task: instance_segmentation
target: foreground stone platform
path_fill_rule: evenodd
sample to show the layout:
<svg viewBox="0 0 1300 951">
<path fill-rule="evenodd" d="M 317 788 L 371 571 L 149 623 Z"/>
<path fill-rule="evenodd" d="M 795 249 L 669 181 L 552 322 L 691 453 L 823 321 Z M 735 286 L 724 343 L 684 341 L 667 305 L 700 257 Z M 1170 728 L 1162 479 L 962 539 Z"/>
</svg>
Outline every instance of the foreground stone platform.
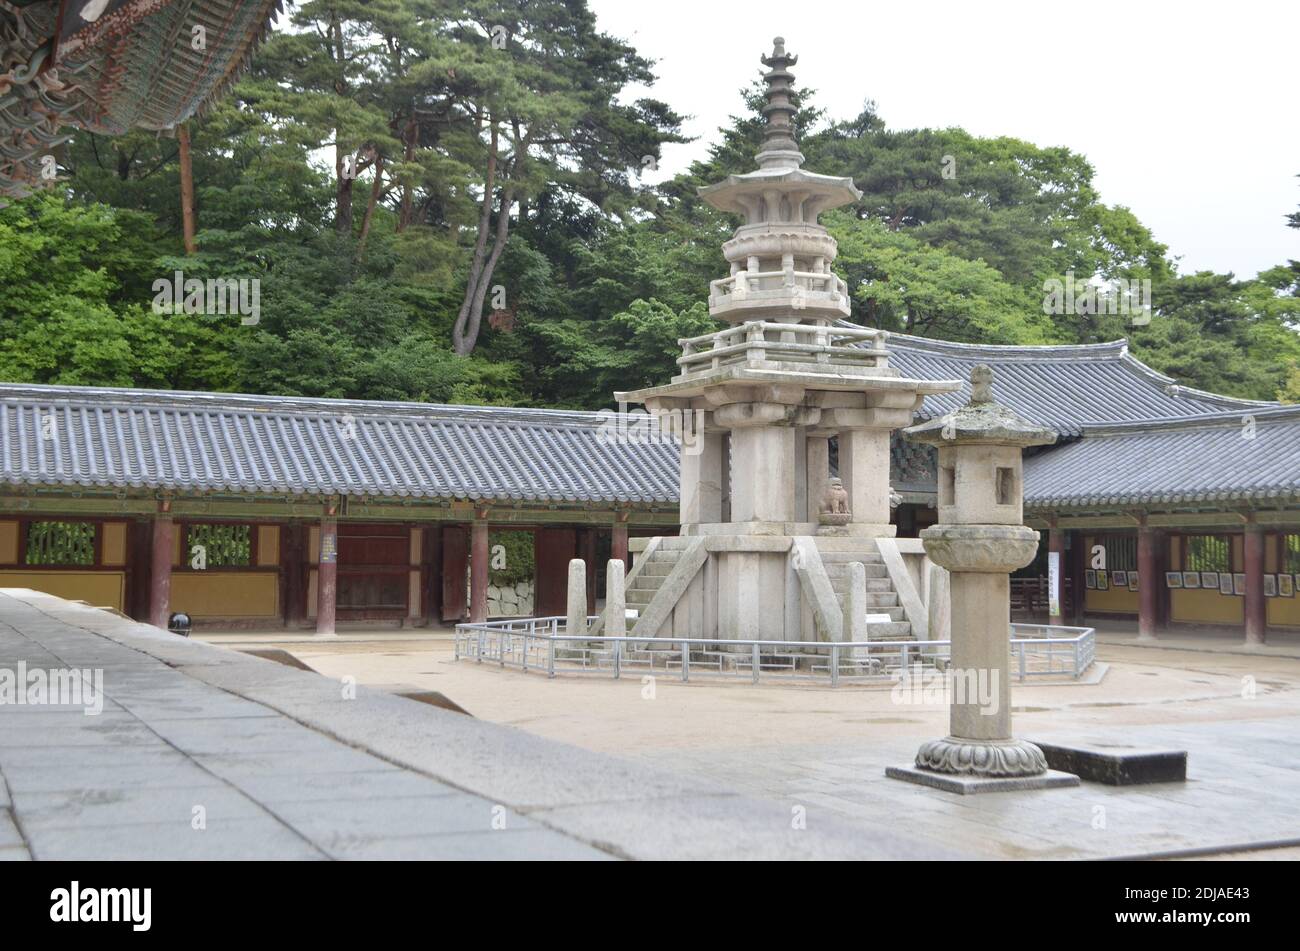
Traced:
<svg viewBox="0 0 1300 951">
<path fill-rule="evenodd" d="M 1041 775 L 1024 777 L 1001 777 L 993 778 L 939 773 L 909 765 L 887 767 L 885 772 L 888 777 L 960 795 L 1045 789 L 1077 786 L 1081 782 L 1078 775 L 1050 769 Z"/>
<path fill-rule="evenodd" d="M 0 669 L 91 669 L 103 671 L 104 710 L 92 717 L 75 707 L 0 705 L 0 859 L 404 859 L 947 858 L 961 855 L 931 840 L 821 817 L 801 829 L 788 803 L 767 801 L 622 760 L 228 649 L 182 638 L 90 607 L 26 590 L 0 590 Z"/>
<path fill-rule="evenodd" d="M 1140 749 L 1129 745 L 1093 740 L 1063 740 L 1050 743 L 1038 743 L 1051 768 L 1072 773 L 1090 781 L 1119 786 L 1186 781 L 1188 754 L 1185 750 Z"/>
</svg>

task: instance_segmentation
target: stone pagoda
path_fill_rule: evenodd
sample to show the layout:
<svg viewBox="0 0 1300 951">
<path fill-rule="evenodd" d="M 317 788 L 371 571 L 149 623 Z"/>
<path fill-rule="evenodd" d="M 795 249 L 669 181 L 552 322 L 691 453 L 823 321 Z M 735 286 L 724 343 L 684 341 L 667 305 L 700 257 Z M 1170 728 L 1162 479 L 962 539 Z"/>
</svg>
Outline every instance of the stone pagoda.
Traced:
<svg viewBox="0 0 1300 951">
<path fill-rule="evenodd" d="M 876 540 L 891 537 L 890 432 L 910 424 L 925 395 L 958 390 L 960 381 L 907 380 L 889 366 L 886 333 L 845 324 L 850 311 L 848 286 L 830 269 L 838 247 L 817 216 L 861 197 L 851 179 L 806 172 L 795 134 L 791 68 L 796 62 L 778 36 L 766 65 L 766 124 L 755 170 L 700 189 L 706 202 L 743 220 L 723 249 L 731 274 L 711 283 L 710 315 L 730 326 L 711 334 L 681 341 L 680 371 L 668 384 L 616 395 L 621 402 L 640 403 L 681 438 L 680 537 L 649 539 L 627 581 L 628 606 L 638 612 L 632 635 L 820 641 L 860 638 L 868 614 L 879 625 L 870 636 L 911 636 L 911 621 L 892 589 Z M 837 477 L 831 479 L 831 440 L 838 452 Z"/>
</svg>

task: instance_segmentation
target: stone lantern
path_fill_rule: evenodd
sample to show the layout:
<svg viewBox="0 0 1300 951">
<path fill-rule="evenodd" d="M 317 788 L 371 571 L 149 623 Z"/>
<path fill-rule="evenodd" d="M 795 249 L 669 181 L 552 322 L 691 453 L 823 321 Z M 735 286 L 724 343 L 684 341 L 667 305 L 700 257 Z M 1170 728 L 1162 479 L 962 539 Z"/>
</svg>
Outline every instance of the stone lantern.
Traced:
<svg viewBox="0 0 1300 951">
<path fill-rule="evenodd" d="M 928 558 L 950 572 L 952 697 L 949 736 L 922 744 L 913 767 L 889 768 L 888 775 L 958 792 L 1077 784 L 1078 778 L 1049 770 L 1043 753 L 1035 744 L 1012 737 L 1009 673 L 1010 647 L 1010 572 L 1030 564 L 1038 549 L 1039 533 L 1022 524 L 1022 449 L 1055 442 L 1057 434 L 1023 419 L 992 398 L 992 369 L 983 364 L 972 369 L 970 401 L 955 413 L 903 430 L 911 440 L 938 447 L 938 523 L 920 532 Z"/>
</svg>

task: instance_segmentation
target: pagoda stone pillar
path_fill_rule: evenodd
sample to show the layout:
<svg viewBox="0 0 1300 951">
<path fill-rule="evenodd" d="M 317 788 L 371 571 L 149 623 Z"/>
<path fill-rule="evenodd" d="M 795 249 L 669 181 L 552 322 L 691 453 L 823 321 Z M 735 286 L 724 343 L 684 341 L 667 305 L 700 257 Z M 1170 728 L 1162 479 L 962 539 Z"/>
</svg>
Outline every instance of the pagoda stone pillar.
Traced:
<svg viewBox="0 0 1300 951">
<path fill-rule="evenodd" d="M 840 431 L 838 440 L 840 477 L 848 494 L 848 505 L 851 515 L 849 533 L 880 537 L 894 534 L 890 524 L 889 442 L 891 433 L 887 430 L 857 428 Z"/>
<path fill-rule="evenodd" d="M 731 523 L 750 523 L 789 524 L 796 520 L 796 429 L 791 425 L 793 406 L 768 402 L 729 403 L 714 412 L 716 424 L 730 429 L 731 461 Z"/>
<path fill-rule="evenodd" d="M 948 736 L 922 744 L 911 767 L 890 767 L 887 775 L 956 792 L 1077 785 L 1078 777 L 1049 770 L 1041 749 L 1012 735 L 1009 658 L 1010 624 L 1010 572 L 1029 564 L 1038 552 L 1039 533 L 1022 525 L 1022 448 L 1053 443 L 1057 434 L 1022 419 L 992 399 L 992 369 L 981 364 L 971 372 L 971 401 L 954 414 L 905 430 L 912 440 L 939 447 L 939 523 L 920 532 L 929 559 L 950 571 L 951 609 L 950 720 Z"/>
<path fill-rule="evenodd" d="M 679 502 L 679 519 L 684 534 L 693 534 L 687 526 L 697 526 L 702 523 L 717 523 L 722 521 L 725 433 L 706 431 L 694 434 L 691 444 L 683 446 L 680 463 Z"/>
<path fill-rule="evenodd" d="M 830 482 L 829 453 L 829 444 L 832 433 L 821 431 L 812 431 L 807 434 L 805 442 L 806 492 L 806 511 L 808 521 L 815 522 L 825 499 Z"/>
</svg>

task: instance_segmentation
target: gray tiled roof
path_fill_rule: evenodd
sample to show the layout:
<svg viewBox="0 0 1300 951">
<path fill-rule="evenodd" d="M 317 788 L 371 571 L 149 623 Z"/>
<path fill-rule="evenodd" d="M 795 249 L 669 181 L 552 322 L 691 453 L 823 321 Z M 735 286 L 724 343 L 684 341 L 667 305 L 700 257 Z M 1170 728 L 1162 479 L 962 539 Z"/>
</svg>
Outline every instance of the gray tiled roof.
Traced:
<svg viewBox="0 0 1300 951">
<path fill-rule="evenodd" d="M 892 366 L 914 379 L 969 379 L 970 369 L 983 362 L 995 370 L 994 397 L 1030 421 L 1053 428 L 1063 437 L 1077 436 L 1085 423 L 1196 416 L 1244 407 L 1263 407 L 1277 404 L 1235 399 L 1180 386 L 1129 355 L 1126 340 L 1090 345 L 1033 347 L 981 345 L 944 342 L 902 334 L 891 334 L 886 344 Z M 961 391 L 927 397 L 920 415 L 926 418 L 941 416 L 964 405 L 970 397 L 968 381 Z"/>
<path fill-rule="evenodd" d="M 339 494 L 471 500 L 675 504 L 677 496 L 677 447 L 670 443 L 631 444 L 603 438 L 600 414 L 556 411 L 118 389 L 0 384 L 0 482 L 13 484 L 249 493 Z"/>
<path fill-rule="evenodd" d="M 1034 508 L 1105 507 L 1137 504 L 1263 502 L 1292 502 L 1300 499 L 1300 406 L 1216 414 L 1198 419 L 1166 419 L 1085 428 L 1080 439 L 1026 459 L 1025 467 L 1025 504 Z"/>
</svg>

